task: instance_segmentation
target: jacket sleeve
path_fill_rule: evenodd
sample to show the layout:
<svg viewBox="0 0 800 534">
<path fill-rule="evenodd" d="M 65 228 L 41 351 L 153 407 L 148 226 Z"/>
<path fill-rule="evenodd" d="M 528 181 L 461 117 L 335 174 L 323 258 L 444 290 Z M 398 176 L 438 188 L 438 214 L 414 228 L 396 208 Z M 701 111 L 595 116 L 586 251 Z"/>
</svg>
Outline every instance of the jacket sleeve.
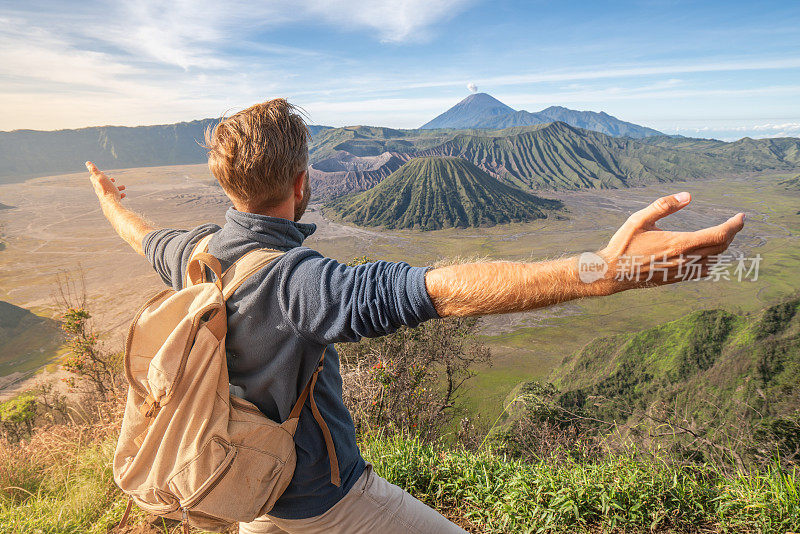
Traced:
<svg viewBox="0 0 800 534">
<path fill-rule="evenodd" d="M 160 229 L 147 234 L 142 241 L 142 246 L 146 257 L 165 284 L 179 291 L 182 287 L 184 275 L 187 263 L 194 247 L 204 236 L 219 230 L 220 226 L 209 223 L 190 230 Z"/>
<path fill-rule="evenodd" d="M 363 337 L 376 337 L 392 333 L 403 325 L 414 327 L 427 320 L 438 317 L 425 286 L 425 275 L 427 268 L 413 267 L 407 264 L 382 261 L 355 266 L 347 266 L 306 248 L 299 248 L 288 253 L 280 279 L 279 298 L 283 313 L 299 334 L 307 339 L 322 344 L 356 341 Z"/>
</svg>

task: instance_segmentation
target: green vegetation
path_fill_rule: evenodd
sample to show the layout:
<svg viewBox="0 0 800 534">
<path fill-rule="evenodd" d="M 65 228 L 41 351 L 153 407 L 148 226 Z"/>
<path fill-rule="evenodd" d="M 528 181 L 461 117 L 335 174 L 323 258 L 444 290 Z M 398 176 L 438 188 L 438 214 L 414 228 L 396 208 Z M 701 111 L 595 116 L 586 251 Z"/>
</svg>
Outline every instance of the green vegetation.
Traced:
<svg viewBox="0 0 800 534">
<path fill-rule="evenodd" d="M 464 523 L 475 525 L 475 532 L 508 533 L 549 532 L 642 532 L 646 531 L 782 533 L 800 528 L 800 473 L 771 468 L 763 472 L 725 474 L 708 465 L 685 467 L 675 465 L 659 457 L 643 460 L 626 455 L 612 455 L 593 463 L 570 461 L 558 464 L 548 461 L 526 462 L 509 459 L 489 449 L 472 452 L 460 448 L 444 449 L 409 438 L 389 438 L 367 438 L 361 446 L 366 458 L 374 464 L 376 472 L 428 503 L 465 519 Z"/>
<path fill-rule="evenodd" d="M 515 185 L 539 189 L 617 188 L 702 178 L 722 173 L 742 172 L 755 169 L 740 155 L 736 159 L 718 154 L 708 154 L 695 151 L 662 147 L 627 138 L 615 138 L 600 133 L 573 127 L 558 122 L 549 124 L 536 130 L 502 137 L 491 137 L 462 134 L 439 146 L 420 152 L 425 155 L 444 155 L 462 157 L 480 166 L 489 173 Z M 775 157 L 771 161 L 773 167 L 780 168 L 796 165 Z M 761 143 L 757 142 L 750 148 L 754 151 L 761 147 Z M 759 168 L 767 164 L 760 160 Z M 731 154 L 740 154 L 738 149 Z"/>
<path fill-rule="evenodd" d="M 654 443 L 611 448 L 582 448 L 588 436 L 580 433 L 565 441 L 541 423 L 560 420 L 562 413 L 553 402 L 555 387 L 524 387 L 517 396 L 530 397 L 525 409 L 541 418 L 534 427 L 519 429 L 511 426 L 503 432 L 477 430 L 453 405 L 460 386 L 473 377 L 473 364 L 487 358 L 486 349 L 474 339 L 475 320 L 438 320 L 417 329 L 403 329 L 382 339 L 364 340 L 341 350 L 345 398 L 357 421 L 361 451 L 378 473 L 474 533 L 574 532 L 579 533 L 705 532 L 780 533 L 800 529 L 800 472 L 786 463 L 779 447 L 773 450 L 775 460 L 762 466 L 733 469 L 727 464 L 696 457 L 680 457 Z M 16 443 L 0 440 L 0 533 L 107 533 L 122 516 L 127 499 L 113 484 L 111 462 L 123 406 L 120 387 L 103 399 L 91 386 L 80 406 L 71 407 L 80 418 L 62 418 L 61 424 L 38 427 L 26 442 Z M 756 316 L 739 316 L 722 312 L 694 313 L 692 326 L 671 324 L 682 351 L 678 361 L 689 367 L 711 369 L 732 342 L 745 349 L 751 341 L 780 343 L 798 332 L 800 298 L 771 307 Z M 134 507 L 133 532 L 148 534 L 173 532 L 177 523 L 148 516 Z M 773 351 L 762 361 L 762 376 L 780 375 L 773 367 L 787 363 Z M 519 449 L 520 440 L 532 437 L 538 443 L 534 455 Z M 30 404 L 30 392 L 19 397 L 8 412 Z M 85 325 L 89 315 L 71 311 L 74 324 Z M 93 377 L 85 368 L 77 376 L 91 385 Z M 360 256 L 353 264 L 369 260 Z"/>
<path fill-rule="evenodd" d="M 120 519 L 127 500 L 114 485 L 111 464 L 116 440 L 114 435 L 104 432 L 98 427 L 81 427 L 63 426 L 37 435 L 23 448 L 0 445 L 0 534 L 45 533 L 105 533 Z M 144 514 L 136 510 L 135 518 L 142 518 Z"/>
<path fill-rule="evenodd" d="M 84 162 L 88 159 L 95 161 L 101 168 L 123 168 L 127 167 L 195 163 L 205 161 L 206 151 L 197 141 L 202 141 L 205 129 L 214 123 L 214 118 L 159 126 L 121 127 L 104 126 L 71 130 L 47 131 L 20 130 L 0 133 L 0 183 L 10 183 L 25 177 L 63 172 L 76 172 L 85 170 Z"/>
<path fill-rule="evenodd" d="M 686 150 L 704 154 L 713 157 L 723 158 L 741 168 L 752 171 L 760 171 L 766 169 L 797 167 L 800 163 L 800 141 L 796 138 L 777 138 L 753 139 L 748 137 L 732 142 L 726 142 L 710 139 L 699 139 L 680 137 L 657 136 L 641 140 L 641 142 L 662 147 Z"/>
<path fill-rule="evenodd" d="M 797 168 L 800 164 L 800 139 L 791 137 L 779 138 L 755 139 L 746 137 L 737 141 L 725 144 L 711 150 L 708 154 L 723 157 L 743 167 L 753 171 L 776 168 Z"/>
<path fill-rule="evenodd" d="M 31 433 L 34 425 L 37 413 L 37 397 L 36 393 L 32 391 L 28 391 L 7 401 L 0 403 L 0 435 L 8 436 L 9 441 L 19 441 L 22 437 Z"/>
<path fill-rule="evenodd" d="M 336 155 L 340 151 L 345 151 L 356 156 L 375 156 L 387 151 L 403 153 L 431 147 L 440 144 L 454 135 L 454 130 L 437 131 L 409 130 L 364 126 L 350 126 L 339 128 L 333 128 L 321 131 L 313 137 L 309 145 L 310 164 L 312 164 Z"/>
<path fill-rule="evenodd" d="M 703 179 L 715 175 L 730 175 L 769 169 L 788 170 L 800 167 L 800 140 L 794 138 L 754 140 L 747 138 L 731 143 L 719 141 L 659 136 L 637 139 L 611 136 L 559 122 L 495 130 L 393 130 L 384 128 L 360 127 L 330 129 L 318 134 L 311 146 L 311 163 L 346 157 L 350 165 L 357 166 L 358 157 L 375 156 L 387 152 L 413 157 L 430 156 L 448 156 L 466 159 L 491 175 L 509 184 L 526 189 L 600 189 L 630 187 L 667 182 Z M 355 171 L 328 181 L 336 174 L 315 168 L 313 189 L 319 190 L 322 197 L 328 198 L 371 187 L 388 175 L 379 168 L 371 169 L 368 178 Z M 389 170 L 395 171 L 397 162 L 391 161 Z"/>
<path fill-rule="evenodd" d="M 800 337 L 800 299 L 795 298 L 770 307 L 756 315 L 737 315 L 721 310 L 699 311 L 657 327 L 638 332 L 596 339 L 564 361 L 551 378 L 562 391 L 556 402 L 565 410 L 614 424 L 634 425 L 645 422 L 674 426 L 698 439 L 724 444 L 717 447 L 720 452 L 733 455 L 737 463 L 748 457 L 762 461 L 778 450 L 783 455 L 796 456 L 800 450 Z M 769 442 L 769 449 L 758 442 L 759 436 Z"/>
<path fill-rule="evenodd" d="M 474 533 L 574 532 L 697 532 L 782 533 L 800 529 L 800 472 L 783 472 L 773 467 L 761 472 L 725 474 L 709 466 L 680 467 L 656 458 L 648 462 L 625 455 L 611 456 L 597 463 L 568 462 L 559 465 L 544 461 L 532 463 L 509 459 L 488 448 L 477 451 L 426 444 L 415 438 L 369 435 L 360 442 L 366 459 L 373 464 L 376 472 L 442 512 Z M 115 438 L 96 429 L 94 435 L 67 427 L 39 435 L 28 446 L 29 455 L 1 449 L 0 459 L 0 533 L 105 533 L 120 519 L 127 500 L 114 485 L 110 467 Z M 142 534 L 171 532 L 176 523 L 150 519 L 134 507 L 131 520 Z"/>
<path fill-rule="evenodd" d="M 537 197 L 499 182 L 468 162 L 459 158 L 431 157 L 411 160 L 373 189 L 351 197 L 343 197 L 327 205 L 344 220 L 367 226 L 383 226 L 389 228 L 411 228 L 423 230 L 435 230 L 448 227 L 466 227 L 489 226 L 502 223 L 523 221 L 547 217 L 546 210 L 560 209 L 560 202 Z"/>
</svg>

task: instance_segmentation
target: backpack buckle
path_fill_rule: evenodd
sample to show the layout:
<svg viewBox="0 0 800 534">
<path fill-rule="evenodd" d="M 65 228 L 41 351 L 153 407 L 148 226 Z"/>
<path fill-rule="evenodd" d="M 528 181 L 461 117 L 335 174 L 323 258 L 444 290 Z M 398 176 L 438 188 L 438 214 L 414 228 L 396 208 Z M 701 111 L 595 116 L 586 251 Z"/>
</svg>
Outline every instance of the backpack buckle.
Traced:
<svg viewBox="0 0 800 534">
<path fill-rule="evenodd" d="M 142 415 L 147 418 L 154 418 L 159 412 L 161 407 L 157 401 L 148 395 L 148 396 L 140 407 L 139 410 Z"/>
</svg>

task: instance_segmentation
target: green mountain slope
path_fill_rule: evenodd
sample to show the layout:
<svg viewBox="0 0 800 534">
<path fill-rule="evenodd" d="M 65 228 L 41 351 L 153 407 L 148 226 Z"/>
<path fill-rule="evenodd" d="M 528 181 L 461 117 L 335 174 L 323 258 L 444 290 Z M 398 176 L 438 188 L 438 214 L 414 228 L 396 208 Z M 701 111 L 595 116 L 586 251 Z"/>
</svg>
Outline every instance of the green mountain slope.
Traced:
<svg viewBox="0 0 800 534">
<path fill-rule="evenodd" d="M 206 152 L 197 142 L 202 141 L 205 128 L 216 121 L 209 119 L 168 125 L 133 127 L 97 127 L 49 132 L 45 131 L 19 130 L 11 132 L 0 132 L 0 175 L 10 178 L 85 170 L 84 161 L 91 160 L 102 168 L 118 168 L 142 166 L 195 163 L 205 161 Z"/>
<path fill-rule="evenodd" d="M 423 230 L 433 230 L 450 227 L 476 227 L 548 217 L 547 211 L 559 209 L 562 205 L 557 201 L 543 199 L 501 183 L 464 159 L 442 157 L 413 158 L 374 188 L 359 194 L 338 199 L 326 206 L 345 220 L 366 226 L 383 226 L 389 228 L 411 228 Z"/>
<path fill-rule="evenodd" d="M 748 170 L 757 171 L 776 168 L 791 168 L 800 166 L 800 138 L 782 138 L 754 139 L 746 137 L 737 141 L 716 147 L 708 152 L 711 155 L 720 156 L 742 167 L 746 167 Z"/>
<path fill-rule="evenodd" d="M 680 149 L 704 154 L 713 157 L 722 159 L 744 171 L 759 171 L 767 169 L 791 168 L 800 166 L 800 138 L 778 138 L 756 139 L 746 137 L 734 142 L 727 142 L 710 139 L 698 139 L 681 137 L 655 136 L 640 140 L 643 143 L 668 148 Z"/>
<path fill-rule="evenodd" d="M 721 310 L 699 311 L 651 329 L 596 339 L 564 361 L 550 379 L 564 392 L 560 402 L 575 409 L 584 409 L 601 418 L 635 422 L 645 412 L 660 404 L 678 408 L 689 416 L 709 421 L 730 422 L 735 418 L 754 419 L 760 414 L 766 422 L 800 416 L 800 298 L 795 298 L 753 315 L 737 315 Z"/>
<path fill-rule="evenodd" d="M 542 189 L 616 188 L 707 177 L 714 174 L 734 172 L 745 166 L 735 164 L 722 157 L 685 150 L 666 148 L 626 138 L 617 138 L 555 122 L 534 130 L 501 137 L 495 136 L 460 135 L 438 146 L 419 152 L 423 155 L 449 156 L 460 157 L 473 162 L 488 172 L 517 186 Z"/>
<path fill-rule="evenodd" d="M 666 135 L 660 136 L 652 136 L 640 139 L 640 142 L 653 145 L 669 148 L 697 150 L 702 151 L 711 149 L 729 144 L 723 141 L 712 139 L 706 139 L 686 137 L 674 137 Z"/>
</svg>

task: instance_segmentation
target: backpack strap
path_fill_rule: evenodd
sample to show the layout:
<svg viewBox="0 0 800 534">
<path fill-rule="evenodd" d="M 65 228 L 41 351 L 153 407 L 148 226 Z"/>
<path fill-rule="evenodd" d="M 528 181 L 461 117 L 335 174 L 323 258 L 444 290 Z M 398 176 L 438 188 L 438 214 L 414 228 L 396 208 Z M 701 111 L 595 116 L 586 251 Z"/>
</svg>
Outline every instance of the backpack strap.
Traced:
<svg viewBox="0 0 800 534">
<path fill-rule="evenodd" d="M 251 250 L 243 255 L 222 274 L 222 283 L 223 299 L 228 300 L 237 289 L 252 275 L 272 261 L 283 255 L 283 252 L 262 248 Z"/>
<path fill-rule="evenodd" d="M 341 486 L 341 482 L 338 461 L 331 433 L 320 412 L 319 411 L 314 398 L 314 388 L 319 374 L 323 367 L 326 348 L 310 380 L 300 395 L 291 412 L 288 419 L 296 418 L 299 419 L 300 414 L 307 398 L 310 399 L 311 411 L 323 434 L 329 458 L 331 475 L 331 483 L 337 487 Z"/>
<path fill-rule="evenodd" d="M 187 266 L 186 281 L 184 287 L 205 281 L 205 266 L 209 267 L 214 273 L 217 283 L 221 283 L 221 289 L 225 300 L 229 299 L 232 295 L 249 277 L 269 263 L 281 256 L 283 252 L 263 248 L 250 251 L 242 256 L 220 276 L 220 269 L 219 262 L 207 252 L 209 242 L 214 234 L 210 234 L 199 241 L 194 248 Z M 341 481 L 338 460 L 332 436 L 326 423 L 316 404 L 314 396 L 314 389 L 320 372 L 323 368 L 326 347 L 310 380 L 300 395 L 291 411 L 288 419 L 298 419 L 306 400 L 310 400 L 311 411 L 323 434 L 329 458 L 331 474 L 331 483 L 338 487 L 342 486 Z"/>
<path fill-rule="evenodd" d="M 187 277 L 191 286 L 205 281 L 205 268 L 208 267 L 214 274 L 214 281 L 221 292 L 223 288 L 222 282 L 221 263 L 213 256 L 205 252 L 201 252 L 194 255 L 190 260 L 187 266 Z"/>
<path fill-rule="evenodd" d="M 215 234 L 215 232 L 204 237 L 196 243 L 190 255 L 185 274 L 183 286 L 185 288 L 190 286 L 189 266 L 194 258 L 201 253 L 207 253 L 210 240 Z M 201 269 L 202 282 L 205 282 L 205 271 Z"/>
</svg>

